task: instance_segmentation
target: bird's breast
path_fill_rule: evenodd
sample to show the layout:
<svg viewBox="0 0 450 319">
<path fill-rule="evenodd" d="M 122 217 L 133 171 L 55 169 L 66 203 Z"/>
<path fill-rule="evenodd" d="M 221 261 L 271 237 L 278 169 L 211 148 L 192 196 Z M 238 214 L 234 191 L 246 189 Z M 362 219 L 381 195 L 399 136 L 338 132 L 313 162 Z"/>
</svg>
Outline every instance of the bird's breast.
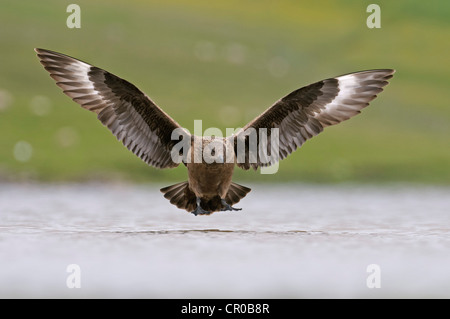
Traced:
<svg viewBox="0 0 450 319">
<path fill-rule="evenodd" d="M 197 197 L 212 196 L 220 195 L 222 198 L 230 186 L 235 164 L 225 163 L 222 164 L 218 163 L 207 164 L 203 163 L 188 163 L 187 165 L 189 181 L 189 185 L 191 189 L 196 195 Z"/>
</svg>

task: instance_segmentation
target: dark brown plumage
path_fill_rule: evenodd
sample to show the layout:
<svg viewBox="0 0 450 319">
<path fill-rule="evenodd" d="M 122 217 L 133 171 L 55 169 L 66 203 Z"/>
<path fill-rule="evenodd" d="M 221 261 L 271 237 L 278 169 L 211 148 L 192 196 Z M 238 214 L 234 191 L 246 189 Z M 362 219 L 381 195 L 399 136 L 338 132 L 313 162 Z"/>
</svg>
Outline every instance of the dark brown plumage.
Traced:
<svg viewBox="0 0 450 319">
<path fill-rule="evenodd" d="M 165 197 L 173 204 L 194 214 L 208 215 L 215 211 L 226 210 L 239 210 L 232 206 L 245 196 L 251 189 L 231 181 L 235 165 L 244 169 L 270 166 L 283 159 L 302 145 L 305 141 L 318 134 L 326 127 L 337 124 L 358 114 L 365 107 L 381 92 L 395 72 L 391 69 L 385 69 L 362 71 L 320 81 L 296 90 L 281 99 L 235 134 L 226 138 L 216 138 L 215 142 L 223 146 L 223 153 L 213 162 L 205 162 L 204 157 L 194 162 L 194 154 L 202 154 L 211 142 L 210 138 L 200 138 L 202 143 L 194 144 L 196 137 L 192 136 L 134 85 L 104 70 L 63 54 L 43 49 L 35 49 L 42 64 L 63 92 L 84 108 L 97 114 L 98 119 L 130 150 L 148 164 L 157 168 L 172 168 L 178 166 L 180 162 L 174 162 L 171 152 L 178 141 L 186 139 L 193 150 L 192 157 L 185 157 L 183 161 L 188 170 L 188 181 L 169 186 L 161 189 Z M 172 140 L 172 132 L 177 129 L 181 134 L 179 140 Z M 258 132 L 267 132 L 267 143 L 260 139 Z M 258 147 L 252 148 L 252 137 L 256 140 Z M 278 152 L 272 153 L 273 146 L 278 147 Z M 278 134 L 278 139 L 270 139 Z"/>
</svg>

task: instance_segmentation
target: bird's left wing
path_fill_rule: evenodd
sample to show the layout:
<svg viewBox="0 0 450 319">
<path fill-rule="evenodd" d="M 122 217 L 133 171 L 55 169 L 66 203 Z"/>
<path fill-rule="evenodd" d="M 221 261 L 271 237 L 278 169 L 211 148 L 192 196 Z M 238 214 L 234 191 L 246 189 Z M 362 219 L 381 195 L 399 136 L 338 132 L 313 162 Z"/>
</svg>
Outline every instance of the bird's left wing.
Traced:
<svg viewBox="0 0 450 319">
<path fill-rule="evenodd" d="M 168 168 L 175 167 L 180 164 L 173 161 L 171 155 L 172 147 L 179 141 L 171 139 L 173 129 L 178 129 L 185 134 L 184 138 L 189 138 L 189 133 L 184 129 L 134 85 L 104 70 L 63 54 L 43 49 L 35 49 L 41 63 L 65 94 L 70 97 L 84 108 L 97 114 L 98 119 L 131 151 L 149 165 L 159 168 Z"/>
</svg>

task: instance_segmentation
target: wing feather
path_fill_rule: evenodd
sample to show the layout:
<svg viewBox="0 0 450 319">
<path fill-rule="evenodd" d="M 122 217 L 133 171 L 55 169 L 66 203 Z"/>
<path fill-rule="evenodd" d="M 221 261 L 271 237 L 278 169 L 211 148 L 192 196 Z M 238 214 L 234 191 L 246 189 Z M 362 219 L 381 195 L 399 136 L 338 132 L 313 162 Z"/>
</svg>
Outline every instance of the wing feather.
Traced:
<svg viewBox="0 0 450 319">
<path fill-rule="evenodd" d="M 165 168 L 176 167 L 179 163 L 173 162 L 170 153 L 173 146 L 178 142 L 171 139 L 172 130 L 182 127 L 162 110 L 142 92 L 132 84 L 104 70 L 63 54 L 43 49 L 35 49 L 41 63 L 65 94 L 70 97 L 84 108 L 97 114 L 98 119 L 131 151 L 148 164 L 158 168 Z M 186 130 L 184 138 L 190 138 L 189 133 Z"/>
<path fill-rule="evenodd" d="M 396 71 L 391 69 L 377 69 L 352 73 L 332 78 L 326 79 L 296 90 L 279 100 L 273 105 L 230 138 L 234 139 L 235 152 L 242 151 L 246 152 L 245 156 L 236 156 L 237 159 L 242 158 L 246 160 L 242 164 L 238 161 L 237 165 L 244 169 L 252 168 L 256 169 L 260 166 L 269 166 L 284 158 L 300 147 L 309 139 L 323 131 L 325 127 L 338 124 L 358 114 L 381 92 Z M 253 154 L 249 154 L 264 147 L 266 154 L 271 154 L 270 136 L 274 128 L 278 129 L 279 136 L 278 153 L 270 156 L 270 160 L 266 162 L 267 155 L 263 156 Z M 256 132 L 263 128 L 267 129 L 267 145 L 259 145 L 260 139 L 257 133 L 258 148 L 250 148 L 251 139 L 248 132 L 252 129 Z M 245 146 L 244 150 L 238 150 L 238 142 L 241 138 Z M 249 162 L 252 158 L 257 160 Z"/>
</svg>

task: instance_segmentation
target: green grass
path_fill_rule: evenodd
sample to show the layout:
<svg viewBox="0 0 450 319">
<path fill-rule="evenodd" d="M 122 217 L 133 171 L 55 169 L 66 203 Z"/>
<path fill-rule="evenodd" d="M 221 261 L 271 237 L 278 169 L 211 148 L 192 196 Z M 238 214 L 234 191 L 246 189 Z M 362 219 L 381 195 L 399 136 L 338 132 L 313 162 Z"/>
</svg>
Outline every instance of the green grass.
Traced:
<svg viewBox="0 0 450 319">
<path fill-rule="evenodd" d="M 217 127 L 225 132 L 225 128 L 243 126 L 281 97 L 295 89 L 321 79 L 363 69 L 380 68 L 395 68 L 397 73 L 385 91 L 358 117 L 326 130 L 282 162 L 277 174 L 266 176 L 253 172 L 236 171 L 237 178 L 256 181 L 357 182 L 407 182 L 448 184 L 450 180 L 450 61 L 448 57 L 450 50 L 450 2 L 380 1 L 382 29 L 368 29 L 365 25 L 367 1 L 314 1 L 301 3 L 296 1 L 119 1 L 80 1 L 82 29 L 68 29 L 65 24 L 67 3 L 55 0 L 42 2 L 4 0 L 0 6 L 0 180 L 34 179 L 48 181 L 103 179 L 123 179 L 137 181 L 185 180 L 187 171 L 182 167 L 172 170 L 158 170 L 147 166 L 126 149 L 96 120 L 95 115 L 80 108 L 62 93 L 38 62 L 33 47 L 41 47 L 62 52 L 103 68 L 137 85 L 182 125 L 192 131 L 194 119 L 203 119 L 203 128 Z M 26 162 L 17 161 L 13 154 L 14 145 L 23 139 L 33 147 L 32 157 Z M 45 96 L 51 103 L 41 114 L 30 106 L 35 96 Z"/>
</svg>

